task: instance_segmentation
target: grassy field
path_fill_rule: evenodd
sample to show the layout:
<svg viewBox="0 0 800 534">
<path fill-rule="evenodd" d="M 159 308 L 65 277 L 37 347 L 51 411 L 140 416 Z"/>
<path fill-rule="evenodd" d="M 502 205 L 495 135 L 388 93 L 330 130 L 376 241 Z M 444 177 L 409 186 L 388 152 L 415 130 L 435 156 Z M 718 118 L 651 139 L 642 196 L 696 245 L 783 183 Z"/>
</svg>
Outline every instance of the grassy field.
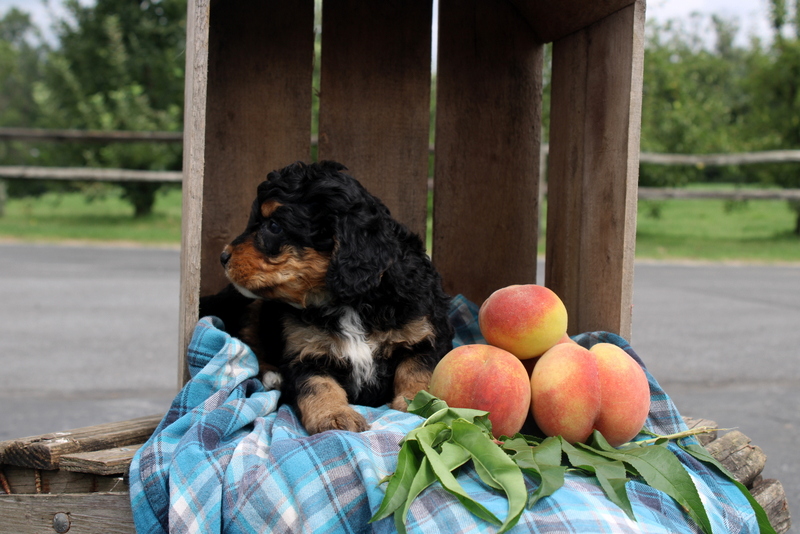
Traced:
<svg viewBox="0 0 800 534">
<path fill-rule="evenodd" d="M 152 215 L 134 219 L 132 206 L 120 198 L 118 194 L 111 194 L 104 198 L 87 201 L 83 195 L 76 193 L 61 194 L 49 193 L 37 199 L 11 199 L 7 202 L 4 216 L 0 218 L 0 237 L 32 242 L 73 241 L 106 242 L 128 242 L 155 245 L 180 245 L 181 193 L 179 189 L 172 189 L 167 192 L 158 194 Z"/>
<path fill-rule="evenodd" d="M 800 238 L 793 234 L 795 216 L 785 201 L 753 201 L 730 203 L 720 200 L 669 200 L 657 202 L 640 201 L 636 249 L 638 258 L 747 261 L 766 262 L 800 262 Z M 178 189 L 158 195 L 153 215 L 136 220 L 130 206 L 115 195 L 89 202 L 79 194 L 49 194 L 37 199 L 9 200 L 4 215 L 0 220 L 0 238 L 28 241 L 130 242 L 151 245 L 179 245 L 181 198 Z"/>
</svg>

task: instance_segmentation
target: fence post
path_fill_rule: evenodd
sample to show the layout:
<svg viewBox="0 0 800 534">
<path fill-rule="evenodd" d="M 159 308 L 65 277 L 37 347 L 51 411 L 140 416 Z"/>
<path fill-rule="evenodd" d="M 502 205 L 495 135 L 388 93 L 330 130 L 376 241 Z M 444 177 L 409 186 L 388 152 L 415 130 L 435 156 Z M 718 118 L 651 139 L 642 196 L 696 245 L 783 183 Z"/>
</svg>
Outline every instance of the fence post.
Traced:
<svg viewBox="0 0 800 534">
<path fill-rule="evenodd" d="M 4 217 L 5 212 L 5 208 L 7 197 L 7 185 L 5 180 L 0 180 L 0 218 Z"/>
</svg>

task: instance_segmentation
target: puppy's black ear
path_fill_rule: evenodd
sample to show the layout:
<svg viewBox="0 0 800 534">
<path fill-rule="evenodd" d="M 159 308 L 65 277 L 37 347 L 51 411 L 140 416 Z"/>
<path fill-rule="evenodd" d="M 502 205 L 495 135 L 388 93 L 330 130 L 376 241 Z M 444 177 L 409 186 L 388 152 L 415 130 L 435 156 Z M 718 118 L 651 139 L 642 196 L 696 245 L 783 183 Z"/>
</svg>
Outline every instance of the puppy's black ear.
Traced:
<svg viewBox="0 0 800 534">
<path fill-rule="evenodd" d="M 335 246 L 326 278 L 328 290 L 336 296 L 345 300 L 373 290 L 378 286 L 384 273 L 396 258 L 398 247 L 392 220 L 387 209 L 381 203 L 369 202 L 360 209 L 352 210 L 336 218 L 334 232 Z"/>
</svg>

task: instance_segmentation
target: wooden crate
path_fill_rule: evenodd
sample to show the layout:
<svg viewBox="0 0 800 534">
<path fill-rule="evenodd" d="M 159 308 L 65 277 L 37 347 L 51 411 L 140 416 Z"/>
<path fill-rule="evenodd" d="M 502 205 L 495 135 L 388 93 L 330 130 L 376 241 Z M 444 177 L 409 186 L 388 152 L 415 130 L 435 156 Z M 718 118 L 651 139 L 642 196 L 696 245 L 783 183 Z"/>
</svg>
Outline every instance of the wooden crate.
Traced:
<svg viewBox="0 0 800 534">
<path fill-rule="evenodd" d="M 555 3 L 538 0 L 441 0 L 439 4 L 432 258 L 452 294 L 460 293 L 478 303 L 500 286 L 536 281 L 543 60 L 544 43 L 553 42 L 551 119 L 545 283 L 562 297 L 570 314 L 569 332 L 604 330 L 630 336 L 643 58 L 645 1 L 639 0 L 565 0 Z M 226 282 L 217 258 L 224 245 L 242 230 L 256 187 L 270 171 L 310 157 L 314 5 L 312 0 L 288 2 L 256 0 L 233 2 L 197 0 L 189 2 L 186 93 L 180 340 L 180 381 L 188 377 L 183 354 L 196 322 L 199 296 L 217 292 Z M 425 230 L 430 112 L 432 0 L 390 1 L 324 0 L 322 10 L 319 158 L 340 161 L 402 221 L 419 233 Z"/>
<path fill-rule="evenodd" d="M 69 532 L 73 534 L 96 533 L 102 532 L 107 534 L 135 532 L 127 484 L 125 477 L 133 455 L 154 431 L 163 415 L 152 416 L 0 442 L 0 534 L 30 534 L 46 532 Z"/>
</svg>

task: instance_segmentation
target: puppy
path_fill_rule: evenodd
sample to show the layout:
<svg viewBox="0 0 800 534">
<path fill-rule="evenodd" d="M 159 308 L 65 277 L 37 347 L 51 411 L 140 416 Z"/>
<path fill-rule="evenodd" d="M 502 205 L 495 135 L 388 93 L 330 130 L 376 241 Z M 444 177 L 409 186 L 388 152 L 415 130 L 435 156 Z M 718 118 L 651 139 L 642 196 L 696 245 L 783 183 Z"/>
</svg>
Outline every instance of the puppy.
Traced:
<svg viewBox="0 0 800 534">
<path fill-rule="evenodd" d="M 349 404 L 376 406 L 389 403 L 392 408 L 405 411 L 407 402 L 428 385 L 433 368 L 452 347 L 453 330 L 448 318 L 449 297 L 442 291 L 441 282 L 420 238 L 390 216 L 389 210 L 336 162 L 296 163 L 271 174 L 259 185 L 246 230 L 225 247 L 220 259 L 231 285 L 217 295 L 201 299 L 201 315 L 218 315 L 230 333 L 248 343 L 259 357 L 266 387 L 281 387 L 283 401 L 294 404 L 309 435 L 333 429 L 363 432 L 369 425 Z"/>
</svg>

